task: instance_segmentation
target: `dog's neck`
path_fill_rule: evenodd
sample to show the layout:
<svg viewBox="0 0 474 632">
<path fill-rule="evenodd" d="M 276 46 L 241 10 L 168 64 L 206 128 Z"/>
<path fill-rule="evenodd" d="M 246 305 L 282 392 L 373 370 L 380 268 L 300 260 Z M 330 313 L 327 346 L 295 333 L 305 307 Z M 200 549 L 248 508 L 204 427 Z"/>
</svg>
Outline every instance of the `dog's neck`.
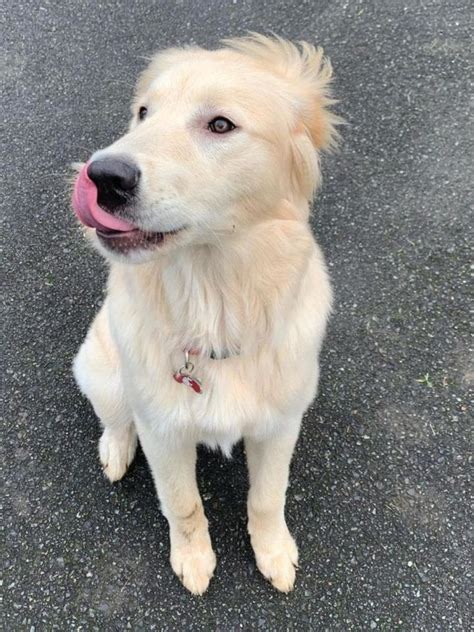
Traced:
<svg viewBox="0 0 474 632">
<path fill-rule="evenodd" d="M 147 325 L 157 328 L 173 349 L 196 348 L 206 355 L 214 353 L 218 355 L 246 353 L 267 342 L 285 326 L 285 318 L 297 294 L 303 271 L 313 244 L 311 234 L 304 222 L 275 220 L 263 223 L 244 235 L 235 235 L 223 243 L 179 248 L 152 263 L 136 266 L 120 266 L 120 275 L 129 288 L 132 299 L 142 304 L 140 312 L 148 316 Z"/>
<path fill-rule="evenodd" d="M 229 246 L 224 253 L 220 246 L 207 245 L 183 248 L 164 261 L 161 270 L 162 294 L 175 333 L 184 345 L 199 349 L 205 355 L 216 354 L 220 356 L 228 353 L 232 355 L 240 352 L 245 324 L 245 311 L 242 296 L 242 279 L 240 273 L 242 265 L 237 254 Z"/>
</svg>

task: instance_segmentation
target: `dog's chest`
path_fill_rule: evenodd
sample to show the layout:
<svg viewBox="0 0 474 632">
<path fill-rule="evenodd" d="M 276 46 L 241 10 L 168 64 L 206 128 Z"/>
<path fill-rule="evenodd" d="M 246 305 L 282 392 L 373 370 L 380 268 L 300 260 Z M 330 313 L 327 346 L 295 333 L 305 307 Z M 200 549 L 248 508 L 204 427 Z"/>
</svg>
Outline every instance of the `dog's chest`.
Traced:
<svg viewBox="0 0 474 632">
<path fill-rule="evenodd" d="M 215 267 L 198 260 L 188 267 L 184 265 L 171 267 L 164 271 L 162 291 L 163 301 L 160 307 L 160 320 L 166 320 L 172 339 L 178 349 L 193 349 L 206 357 L 219 357 L 238 354 L 242 345 L 242 340 L 245 329 L 245 299 L 235 274 L 228 274 L 224 280 L 221 273 Z"/>
<path fill-rule="evenodd" d="M 297 409 L 307 405 L 312 396 L 314 377 L 312 352 L 313 342 L 310 338 L 306 314 L 313 305 L 299 309 L 303 323 L 294 318 L 285 323 L 284 336 L 279 337 L 278 350 L 269 341 L 267 326 L 269 317 L 261 294 L 253 290 L 250 284 L 239 283 L 238 274 L 227 274 L 212 267 L 208 269 L 195 263 L 190 272 L 183 266 L 163 270 L 151 269 L 148 277 L 142 272 L 139 277 L 126 270 L 110 284 L 108 300 L 113 334 L 120 354 L 126 392 L 136 418 L 160 432 L 181 432 L 199 441 L 211 444 L 229 444 L 248 434 L 270 433 Z M 184 363 L 186 350 L 191 348 L 199 352 L 190 358 L 194 365 L 192 376 L 202 382 L 201 393 L 193 388 L 189 380 L 176 381 L 175 376 Z M 211 352 L 225 352 L 230 356 L 226 359 L 212 359 Z"/>
<path fill-rule="evenodd" d="M 250 332 L 246 330 L 245 313 L 242 304 L 246 299 L 236 287 L 230 287 L 228 292 L 219 289 L 210 277 L 197 280 L 189 286 L 169 283 L 172 279 L 165 278 L 147 292 L 118 292 L 111 295 L 110 310 L 113 334 L 118 344 L 124 375 L 124 383 L 135 414 L 143 422 L 165 431 L 193 433 L 196 439 L 210 444 L 230 445 L 241 437 L 251 420 L 275 417 L 273 407 L 268 405 L 262 391 L 261 374 L 256 361 L 248 351 Z M 190 380 L 175 380 L 176 374 L 185 363 L 185 348 L 198 352 L 189 357 L 194 366 L 191 372 L 192 378 L 201 381 L 201 389 L 196 390 Z M 211 355 L 229 356 L 225 359 L 214 359 Z"/>
</svg>

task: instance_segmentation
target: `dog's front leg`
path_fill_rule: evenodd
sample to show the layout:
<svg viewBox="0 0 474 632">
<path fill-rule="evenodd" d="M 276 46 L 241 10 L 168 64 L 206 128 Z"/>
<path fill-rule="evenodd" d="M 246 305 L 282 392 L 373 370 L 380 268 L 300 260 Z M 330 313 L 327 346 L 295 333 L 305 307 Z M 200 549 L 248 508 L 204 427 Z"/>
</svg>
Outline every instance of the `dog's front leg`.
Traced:
<svg viewBox="0 0 474 632">
<path fill-rule="evenodd" d="M 172 568 L 187 589 L 194 594 L 201 594 L 205 592 L 215 569 L 216 561 L 208 530 L 208 525 L 196 481 L 196 444 L 174 438 L 168 442 L 161 437 L 157 438 L 152 432 L 139 426 L 140 441 L 151 469 L 163 513 L 169 522 L 170 534 L 170 560 Z"/>
<path fill-rule="evenodd" d="M 289 467 L 299 428 L 298 423 L 298 429 L 290 434 L 277 436 L 262 440 L 246 438 L 245 443 L 250 482 L 248 501 L 248 529 L 259 570 L 279 591 L 288 592 L 293 588 L 298 557 L 297 547 L 287 527 L 284 514 L 285 496 L 288 483 Z"/>
</svg>

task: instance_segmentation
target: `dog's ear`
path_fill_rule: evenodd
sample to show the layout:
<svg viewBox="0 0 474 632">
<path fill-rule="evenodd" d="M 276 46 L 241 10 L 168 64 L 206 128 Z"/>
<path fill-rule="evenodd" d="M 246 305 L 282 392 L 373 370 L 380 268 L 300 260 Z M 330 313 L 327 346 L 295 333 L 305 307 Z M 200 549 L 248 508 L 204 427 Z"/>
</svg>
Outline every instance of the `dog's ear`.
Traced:
<svg viewBox="0 0 474 632">
<path fill-rule="evenodd" d="M 300 42 L 300 55 L 301 63 L 300 70 L 302 97 L 301 119 L 317 151 L 336 149 L 340 136 L 336 126 L 343 124 L 343 120 L 331 111 L 331 106 L 336 103 L 331 94 L 331 84 L 333 77 L 332 67 L 329 59 L 325 57 L 322 48 L 317 48 L 305 42 Z"/>
<path fill-rule="evenodd" d="M 321 48 L 317 48 L 305 42 L 301 42 L 297 45 L 274 35 L 270 37 L 251 32 L 247 37 L 224 40 L 226 46 L 252 58 L 282 80 L 282 95 L 287 101 L 293 114 L 291 134 L 292 173 L 295 191 L 309 200 L 320 181 L 319 156 L 320 151 L 333 149 L 338 145 L 339 135 L 336 127 L 343 123 L 342 119 L 331 111 L 331 106 L 336 103 L 331 94 L 332 67 Z"/>
<path fill-rule="evenodd" d="M 294 188 L 308 200 L 312 197 L 319 186 L 321 178 L 320 162 L 319 157 L 321 151 L 330 151 L 337 148 L 340 138 L 337 127 L 344 123 L 343 119 L 334 113 L 330 107 L 337 102 L 332 98 L 331 85 L 333 73 L 330 61 L 325 57 L 322 49 L 313 46 L 305 42 L 301 42 L 298 50 L 295 46 L 293 52 L 299 56 L 299 66 L 296 58 L 293 67 L 299 70 L 299 74 L 295 74 L 294 90 L 299 97 L 297 109 L 297 123 L 293 133 L 292 148 L 293 178 Z"/>
<path fill-rule="evenodd" d="M 329 109 L 336 101 L 332 98 L 330 85 L 332 81 L 332 67 L 330 61 L 324 55 L 322 48 L 317 48 L 306 42 L 293 43 L 276 36 L 266 36 L 256 33 L 251 33 L 246 37 L 224 40 L 225 45 L 258 61 L 267 67 L 270 71 L 284 79 L 289 98 L 297 111 L 297 121 L 296 130 L 300 131 L 302 124 L 307 132 L 316 150 L 327 150 L 336 147 L 339 136 L 337 128 L 344 121 Z"/>
</svg>

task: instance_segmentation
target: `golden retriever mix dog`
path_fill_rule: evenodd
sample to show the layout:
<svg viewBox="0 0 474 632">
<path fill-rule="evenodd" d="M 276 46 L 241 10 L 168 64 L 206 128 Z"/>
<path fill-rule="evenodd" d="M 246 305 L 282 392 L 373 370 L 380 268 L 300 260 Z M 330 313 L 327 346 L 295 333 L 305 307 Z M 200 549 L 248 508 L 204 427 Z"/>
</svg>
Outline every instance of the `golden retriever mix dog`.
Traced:
<svg viewBox="0 0 474 632">
<path fill-rule="evenodd" d="M 222 49 L 210 51 L 195 47 L 166 50 L 157 54 L 138 80 L 129 131 L 107 148 L 96 151 L 79 172 L 74 186 L 73 207 L 95 247 L 111 263 L 106 298 L 74 361 L 74 374 L 81 391 L 89 398 L 104 429 L 99 444 L 100 461 L 110 482 L 122 478 L 134 457 L 138 438 L 150 466 L 163 512 L 169 522 L 172 568 L 191 593 L 203 594 L 217 565 L 196 480 L 196 445 L 202 443 L 230 453 L 235 442 L 244 439 L 249 471 L 248 529 L 259 570 L 280 592 L 293 589 L 298 558 L 297 546 L 286 525 L 284 509 L 290 462 L 304 412 L 315 396 L 318 379 L 318 358 L 331 305 L 331 291 L 325 264 L 308 224 L 310 201 L 320 179 L 319 155 L 336 142 L 338 118 L 329 111 L 331 67 L 321 50 L 303 42 L 298 46 L 278 38 L 255 35 L 224 41 Z"/>
</svg>

